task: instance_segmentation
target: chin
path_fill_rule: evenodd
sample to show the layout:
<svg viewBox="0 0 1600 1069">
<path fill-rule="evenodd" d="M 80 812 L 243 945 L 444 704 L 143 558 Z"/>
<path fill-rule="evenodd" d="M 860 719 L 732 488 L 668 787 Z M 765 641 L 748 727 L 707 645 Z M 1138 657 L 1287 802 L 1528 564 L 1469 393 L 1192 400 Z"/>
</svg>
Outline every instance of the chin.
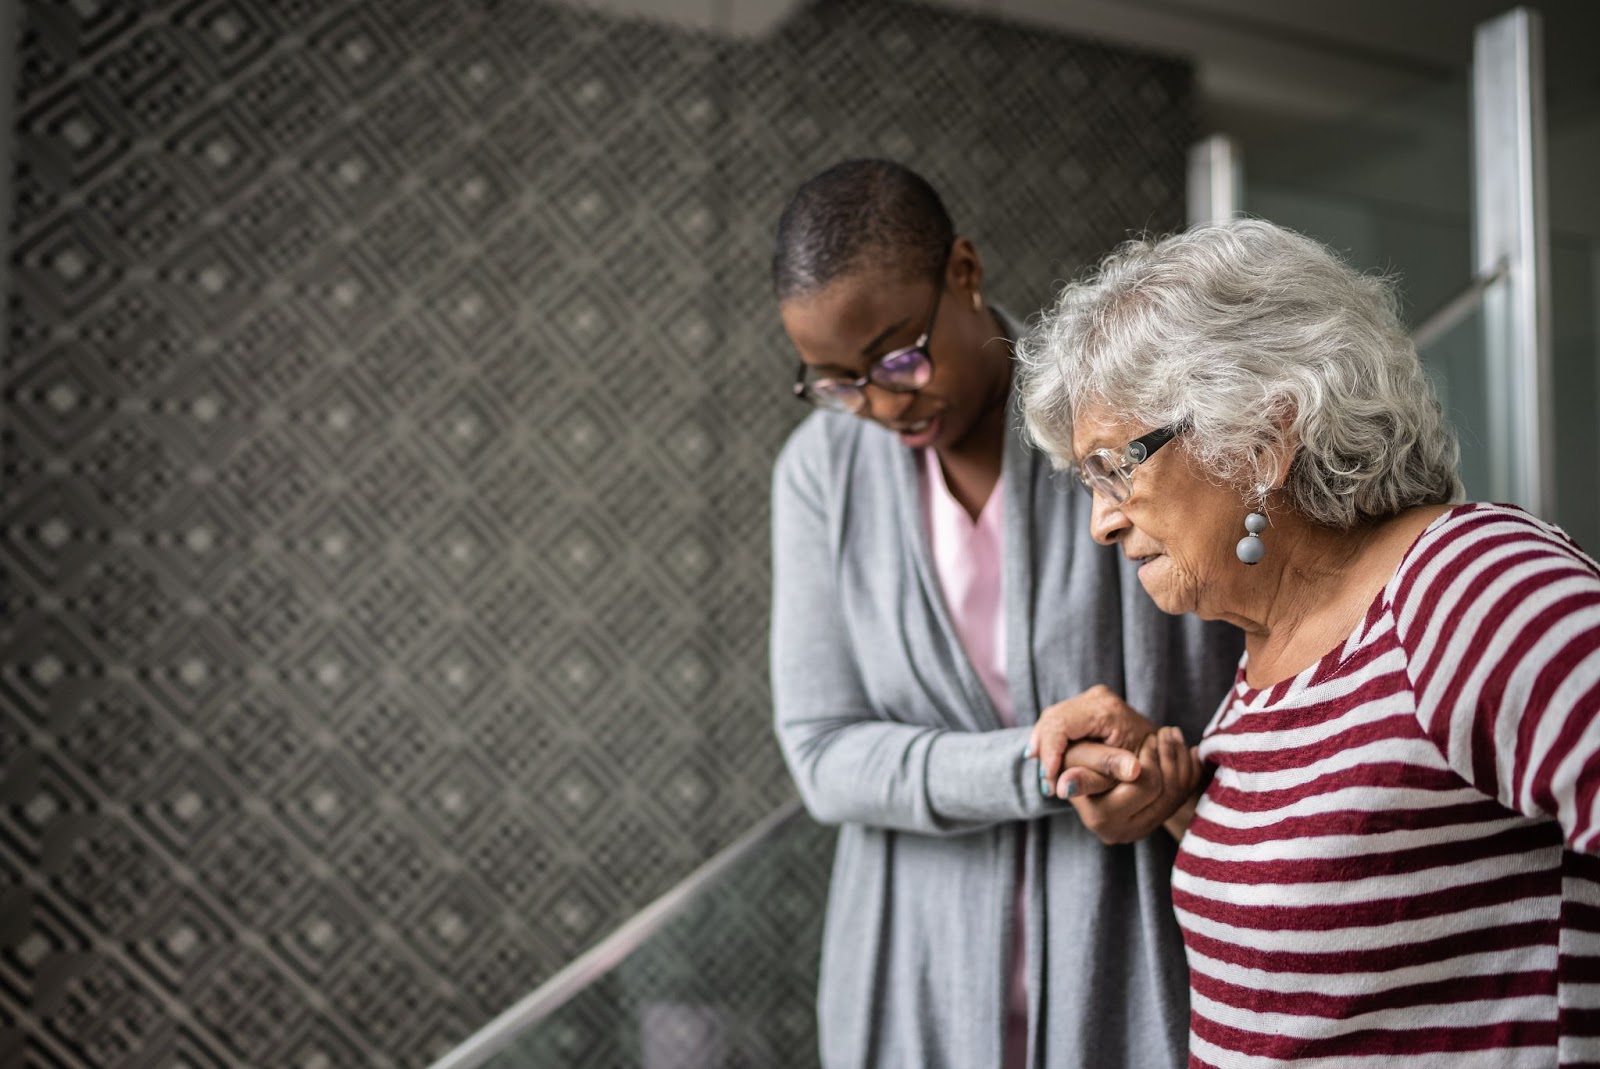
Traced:
<svg viewBox="0 0 1600 1069">
<path fill-rule="evenodd" d="M 1165 568 L 1141 569 L 1139 576 L 1139 581 L 1157 607 L 1166 613 L 1178 616 L 1193 609 L 1193 599 L 1186 596 L 1179 584 L 1175 584 Z"/>
<path fill-rule="evenodd" d="M 943 451 L 959 448 L 963 443 L 966 436 L 966 428 L 955 428 L 941 423 L 940 432 L 933 445 L 936 450 Z M 945 418 L 941 412 L 941 419 Z"/>
<path fill-rule="evenodd" d="M 1152 589 L 1151 585 L 1145 583 L 1145 589 L 1158 608 L 1165 613 L 1173 615 L 1180 615 L 1188 610 L 1185 606 L 1179 603 L 1179 599 L 1169 596 L 1167 592 L 1160 588 L 1158 584 L 1156 589 Z"/>
</svg>

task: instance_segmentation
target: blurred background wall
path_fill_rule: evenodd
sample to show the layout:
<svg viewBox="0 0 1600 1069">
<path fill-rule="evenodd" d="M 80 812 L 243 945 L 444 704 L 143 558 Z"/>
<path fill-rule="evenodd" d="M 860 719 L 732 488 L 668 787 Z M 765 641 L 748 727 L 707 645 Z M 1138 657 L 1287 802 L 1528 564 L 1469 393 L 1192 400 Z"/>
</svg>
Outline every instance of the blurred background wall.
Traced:
<svg viewBox="0 0 1600 1069">
<path fill-rule="evenodd" d="M 926 172 L 987 258 L 989 294 L 1024 317 L 1063 279 L 1135 229 L 1169 230 L 1183 222 L 1184 154 L 1197 129 L 1191 69 L 1184 61 L 948 10 L 865 0 L 822 0 L 754 39 L 540 3 L 485 0 L 27 0 L 17 12 L 8 344 L 5 355 L 0 595 L 0 1064 L 58 1067 L 419 1066 L 467 1035 L 793 793 L 770 737 L 765 660 L 768 466 L 801 408 L 787 395 L 793 363 L 767 292 L 769 236 L 786 194 L 805 176 L 847 155 L 891 155 Z M 797 952 L 786 996 L 797 1065 L 810 1058 L 808 955 Z M 752 893 L 744 923 L 780 941 L 808 920 L 776 894 Z M 604 1018 L 578 1018 L 563 1065 L 612 1064 Z M 826 838 L 781 871 L 814 902 L 826 877 Z"/>
</svg>

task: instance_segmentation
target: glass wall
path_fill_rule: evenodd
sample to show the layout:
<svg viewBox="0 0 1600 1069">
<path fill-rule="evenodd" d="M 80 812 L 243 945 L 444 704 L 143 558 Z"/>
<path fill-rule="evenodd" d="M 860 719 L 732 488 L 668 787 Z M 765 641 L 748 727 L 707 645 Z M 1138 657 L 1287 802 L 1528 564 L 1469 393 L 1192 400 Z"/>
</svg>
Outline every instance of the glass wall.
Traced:
<svg viewBox="0 0 1600 1069">
<path fill-rule="evenodd" d="M 1273 144 L 1253 147 L 1244 160 L 1244 210 L 1307 233 L 1341 250 L 1357 267 L 1398 277 L 1406 322 L 1415 330 L 1473 281 L 1471 84 L 1465 77 L 1383 103 L 1352 119 L 1305 127 Z M 1600 305 L 1600 239 L 1556 227 L 1551 236 L 1554 389 L 1556 432 L 1556 506 L 1552 517 L 1593 554 L 1600 548 L 1600 508 L 1596 474 L 1600 469 L 1600 384 L 1596 310 Z M 1461 468 L 1469 499 L 1491 498 L 1493 466 L 1506 460 L 1506 446 L 1494 440 L 1489 423 L 1484 320 L 1477 312 L 1418 350 L 1461 442 Z M 1549 162 L 1553 188 L 1565 189 L 1567 172 L 1591 162 L 1553 139 Z"/>
<path fill-rule="evenodd" d="M 1397 277 L 1406 321 L 1413 330 L 1472 282 L 1470 84 L 1460 79 L 1384 105 L 1353 119 L 1303 128 L 1293 136 L 1251 152 L 1245 162 L 1244 210 L 1314 236 L 1340 250 L 1356 267 Z M 1489 497 L 1490 450 L 1481 320 L 1475 314 L 1420 352 L 1462 444 L 1462 474 L 1470 497 Z"/>
</svg>

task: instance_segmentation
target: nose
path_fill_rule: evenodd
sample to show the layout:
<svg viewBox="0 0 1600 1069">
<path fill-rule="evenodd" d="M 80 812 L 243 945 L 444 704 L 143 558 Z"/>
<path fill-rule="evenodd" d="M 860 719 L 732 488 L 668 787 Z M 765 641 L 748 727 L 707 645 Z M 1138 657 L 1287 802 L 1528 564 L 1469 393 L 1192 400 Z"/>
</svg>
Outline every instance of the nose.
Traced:
<svg viewBox="0 0 1600 1069">
<path fill-rule="evenodd" d="M 1121 540 L 1132 526 L 1121 511 L 1119 503 L 1115 502 L 1103 493 L 1095 492 L 1092 499 L 1093 503 L 1090 520 L 1091 536 L 1101 545 L 1112 545 Z"/>
<path fill-rule="evenodd" d="M 914 401 L 916 394 L 891 391 L 869 383 L 863 389 L 865 403 L 860 414 L 878 423 L 894 423 L 907 411 Z"/>
</svg>

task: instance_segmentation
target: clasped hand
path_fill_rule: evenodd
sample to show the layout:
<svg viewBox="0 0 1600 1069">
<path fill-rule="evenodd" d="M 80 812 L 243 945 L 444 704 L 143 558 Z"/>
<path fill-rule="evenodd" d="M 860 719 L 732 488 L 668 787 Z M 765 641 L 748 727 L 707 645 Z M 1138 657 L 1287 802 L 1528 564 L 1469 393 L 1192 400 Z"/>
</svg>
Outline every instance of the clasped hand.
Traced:
<svg viewBox="0 0 1600 1069">
<path fill-rule="evenodd" d="M 1176 727 L 1157 727 L 1108 688 L 1100 684 L 1075 697 L 1046 708 L 1031 733 L 1028 752 L 1039 760 L 1041 789 L 1070 801 L 1087 827 L 1105 843 L 1125 843 L 1141 839 L 1165 823 L 1176 838 L 1188 824 L 1201 778 L 1201 762 Z"/>
</svg>

